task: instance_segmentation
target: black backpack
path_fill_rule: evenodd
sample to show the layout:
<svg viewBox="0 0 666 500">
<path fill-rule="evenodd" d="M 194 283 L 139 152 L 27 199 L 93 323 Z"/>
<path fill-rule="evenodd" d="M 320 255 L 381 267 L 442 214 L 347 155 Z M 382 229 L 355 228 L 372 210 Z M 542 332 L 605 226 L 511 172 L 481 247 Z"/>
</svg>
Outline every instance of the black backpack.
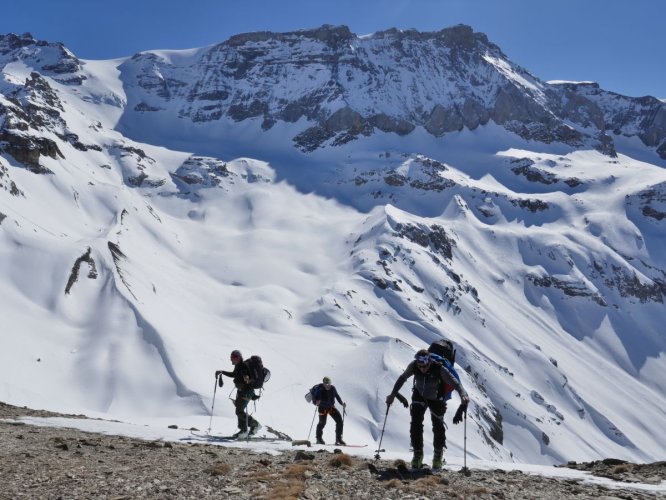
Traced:
<svg viewBox="0 0 666 500">
<path fill-rule="evenodd" d="M 434 342 L 429 346 L 428 351 L 429 352 L 449 361 L 449 362 L 452 367 L 455 363 L 455 359 L 456 351 L 453 344 L 450 340 L 443 338 Z"/>
<path fill-rule="evenodd" d="M 253 389 L 262 389 L 264 383 L 270 379 L 270 371 L 264 367 L 261 357 L 257 355 L 253 355 L 244 362 L 248 370 L 250 379 L 248 385 Z"/>
</svg>

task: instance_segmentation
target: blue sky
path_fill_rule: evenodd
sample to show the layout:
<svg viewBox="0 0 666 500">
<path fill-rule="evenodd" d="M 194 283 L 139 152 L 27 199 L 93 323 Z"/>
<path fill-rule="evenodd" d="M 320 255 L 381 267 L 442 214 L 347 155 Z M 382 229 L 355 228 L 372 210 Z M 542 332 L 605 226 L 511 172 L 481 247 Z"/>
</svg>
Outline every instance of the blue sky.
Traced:
<svg viewBox="0 0 666 500">
<path fill-rule="evenodd" d="M 432 31 L 463 22 L 486 34 L 514 61 L 544 80 L 591 80 L 599 82 L 603 88 L 631 96 L 652 95 L 666 99 L 666 0 L 271 0 L 31 0 L 3 2 L 0 18 L 0 33 L 17 33 L 30 32 L 38 39 L 62 42 L 81 59 L 104 59 L 128 56 L 143 50 L 192 48 L 222 42 L 233 34 L 259 30 L 282 31 L 316 27 L 322 24 L 345 24 L 358 35 L 394 27 Z"/>
</svg>

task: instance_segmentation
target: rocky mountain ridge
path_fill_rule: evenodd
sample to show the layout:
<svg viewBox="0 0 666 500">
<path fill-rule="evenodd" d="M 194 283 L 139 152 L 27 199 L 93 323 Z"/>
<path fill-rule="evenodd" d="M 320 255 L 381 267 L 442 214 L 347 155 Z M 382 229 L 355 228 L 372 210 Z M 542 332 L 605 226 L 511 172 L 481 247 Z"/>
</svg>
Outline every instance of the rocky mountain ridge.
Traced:
<svg viewBox="0 0 666 500">
<path fill-rule="evenodd" d="M 175 113 L 194 122 L 259 120 L 264 131 L 279 122 L 294 123 L 302 120 L 305 126 L 293 139 L 295 146 L 307 152 L 327 145 L 338 145 L 380 131 L 405 136 L 418 127 L 437 137 L 466 129 L 472 130 L 491 121 L 526 139 L 547 143 L 560 142 L 575 148 L 590 146 L 611 156 L 615 154 L 613 135 L 635 136 L 666 159 L 666 105 L 654 97 L 630 98 L 606 91 L 593 83 L 547 84 L 516 64 L 483 34 L 474 32 L 470 27 L 462 25 L 428 33 L 392 29 L 359 38 L 344 26 L 323 26 L 317 29 L 283 33 L 262 32 L 239 35 L 182 60 L 151 52 L 137 54 L 123 65 L 122 71 L 127 73 L 128 105 L 138 113 Z"/>
</svg>

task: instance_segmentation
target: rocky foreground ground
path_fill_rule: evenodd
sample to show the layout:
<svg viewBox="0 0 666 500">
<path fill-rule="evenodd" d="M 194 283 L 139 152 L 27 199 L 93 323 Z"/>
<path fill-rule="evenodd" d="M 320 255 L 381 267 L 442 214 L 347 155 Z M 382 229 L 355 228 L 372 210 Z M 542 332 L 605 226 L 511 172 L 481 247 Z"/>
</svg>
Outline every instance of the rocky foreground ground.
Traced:
<svg viewBox="0 0 666 500">
<path fill-rule="evenodd" d="M 62 416 L 53 413 L 0 404 L 0 499 L 33 498 L 55 499 L 90 498 L 102 499 L 177 498 L 329 499 L 352 498 L 377 499 L 468 498 L 613 498 L 630 499 L 653 498 L 657 495 L 631 489 L 630 482 L 658 484 L 666 479 L 666 462 L 647 464 L 633 464 L 612 460 L 566 465 L 616 480 L 622 487 L 618 489 L 586 484 L 578 480 L 562 480 L 499 470 L 471 470 L 469 477 L 457 471 L 446 471 L 437 475 L 411 476 L 402 463 L 353 457 L 337 451 L 293 450 L 277 456 L 207 444 L 182 444 L 89 433 L 74 429 L 38 427 L 10 421 L 22 416 Z"/>
</svg>

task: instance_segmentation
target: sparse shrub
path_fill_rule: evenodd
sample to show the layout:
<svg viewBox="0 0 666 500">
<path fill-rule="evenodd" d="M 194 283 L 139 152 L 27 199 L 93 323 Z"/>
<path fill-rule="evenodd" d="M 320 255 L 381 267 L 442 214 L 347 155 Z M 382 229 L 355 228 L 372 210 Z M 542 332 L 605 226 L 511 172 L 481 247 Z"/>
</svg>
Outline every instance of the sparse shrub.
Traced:
<svg viewBox="0 0 666 500">
<path fill-rule="evenodd" d="M 206 469 L 206 472 L 213 476 L 222 476 L 228 474 L 231 470 L 231 466 L 224 462 L 219 462 Z"/>
<path fill-rule="evenodd" d="M 352 458 L 348 455 L 343 453 L 340 453 L 331 458 L 328 464 L 335 467 L 348 466 L 352 466 L 353 462 Z"/>
</svg>

